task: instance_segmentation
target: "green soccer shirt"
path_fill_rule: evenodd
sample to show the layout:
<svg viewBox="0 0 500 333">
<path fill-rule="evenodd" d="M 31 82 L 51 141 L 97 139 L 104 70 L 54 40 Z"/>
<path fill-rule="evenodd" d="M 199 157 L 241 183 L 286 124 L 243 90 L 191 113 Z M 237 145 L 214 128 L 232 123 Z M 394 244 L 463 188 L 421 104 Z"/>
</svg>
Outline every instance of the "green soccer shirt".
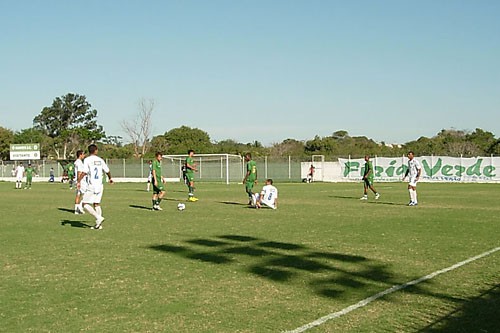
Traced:
<svg viewBox="0 0 500 333">
<path fill-rule="evenodd" d="M 374 176 L 374 172 L 372 163 L 371 161 L 367 161 L 365 164 L 364 171 L 364 176 L 369 180 L 373 180 Z"/>
<path fill-rule="evenodd" d="M 27 178 L 32 178 L 33 176 L 34 169 L 31 167 L 27 167 L 25 170 Z"/>
<path fill-rule="evenodd" d="M 186 173 L 192 173 L 194 172 L 191 168 L 187 167 L 188 164 L 192 166 L 194 165 L 194 161 L 192 157 L 188 156 L 185 161 L 186 169 Z"/>
<path fill-rule="evenodd" d="M 255 161 L 251 160 L 247 162 L 247 171 L 249 171 L 250 172 L 248 177 L 246 181 L 249 182 L 255 182 L 255 181 L 257 177 L 257 166 Z"/>
<path fill-rule="evenodd" d="M 154 174 L 156 175 L 156 179 L 158 183 L 161 183 L 162 170 L 161 167 L 161 162 L 155 159 L 152 163 L 152 170 L 154 170 Z"/>
</svg>

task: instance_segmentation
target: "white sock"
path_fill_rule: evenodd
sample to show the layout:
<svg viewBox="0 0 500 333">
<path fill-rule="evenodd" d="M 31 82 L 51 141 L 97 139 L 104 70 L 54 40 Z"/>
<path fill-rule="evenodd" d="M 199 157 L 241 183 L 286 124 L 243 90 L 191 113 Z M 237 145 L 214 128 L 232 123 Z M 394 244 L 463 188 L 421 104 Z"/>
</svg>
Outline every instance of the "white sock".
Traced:
<svg viewBox="0 0 500 333">
<path fill-rule="evenodd" d="M 98 215 L 98 214 L 94 208 L 89 204 L 85 204 L 84 207 L 89 213 L 97 219 L 100 215 Z"/>
<path fill-rule="evenodd" d="M 409 190 L 410 194 L 410 200 L 415 203 L 416 201 L 416 191 L 413 189 L 411 189 Z"/>
<path fill-rule="evenodd" d="M 77 204 L 74 205 L 74 210 L 77 211 L 79 210 L 79 205 Z"/>
<path fill-rule="evenodd" d="M 96 205 L 95 210 L 99 216 L 102 216 L 102 209 L 100 205 L 98 206 L 97 207 Z"/>
</svg>

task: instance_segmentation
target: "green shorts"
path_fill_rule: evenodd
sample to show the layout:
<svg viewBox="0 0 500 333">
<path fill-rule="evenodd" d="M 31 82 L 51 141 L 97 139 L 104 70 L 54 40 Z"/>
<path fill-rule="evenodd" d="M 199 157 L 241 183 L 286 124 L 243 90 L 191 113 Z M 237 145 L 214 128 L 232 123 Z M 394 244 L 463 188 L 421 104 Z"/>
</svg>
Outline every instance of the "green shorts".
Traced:
<svg viewBox="0 0 500 333">
<path fill-rule="evenodd" d="M 194 180 L 194 173 L 192 172 L 187 172 L 185 173 L 186 177 L 186 180 L 189 182 L 193 182 Z"/>
<path fill-rule="evenodd" d="M 369 187 L 373 185 L 373 178 L 365 178 L 364 180 L 364 184 Z"/>
<path fill-rule="evenodd" d="M 246 193 L 247 192 L 252 192 L 253 188 L 255 184 L 255 180 L 247 180 L 245 184 Z"/>
<path fill-rule="evenodd" d="M 165 191 L 164 183 L 160 181 L 159 183 L 158 181 L 158 186 L 156 186 L 153 182 L 153 193 L 158 194 L 161 192 Z"/>
</svg>

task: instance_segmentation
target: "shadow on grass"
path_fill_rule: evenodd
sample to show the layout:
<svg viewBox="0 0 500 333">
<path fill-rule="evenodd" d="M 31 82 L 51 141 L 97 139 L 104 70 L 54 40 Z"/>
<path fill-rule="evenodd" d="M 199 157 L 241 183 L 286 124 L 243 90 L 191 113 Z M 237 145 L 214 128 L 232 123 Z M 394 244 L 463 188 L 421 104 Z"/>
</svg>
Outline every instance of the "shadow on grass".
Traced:
<svg viewBox="0 0 500 333">
<path fill-rule="evenodd" d="M 327 196 L 331 198 L 346 199 L 355 200 L 359 201 L 363 203 L 370 204 L 392 205 L 401 206 L 405 206 L 408 204 L 402 203 L 397 203 L 393 202 L 381 201 L 380 199 L 371 201 L 366 201 L 360 200 L 360 198 L 358 195 L 357 197 L 351 196 L 344 196 L 332 195 Z"/>
<path fill-rule="evenodd" d="M 369 285 L 383 285 L 392 286 L 400 283 L 395 278 L 387 265 L 361 256 L 342 253 L 319 251 L 300 244 L 268 240 L 249 236 L 228 234 L 205 238 L 185 239 L 181 245 L 162 244 L 149 246 L 149 249 L 160 251 L 189 259 L 217 265 L 227 265 L 232 264 L 250 274 L 279 283 L 300 284 L 305 281 L 314 294 L 329 298 L 337 297 L 347 291 L 352 289 L 365 288 Z"/>
<path fill-rule="evenodd" d="M 61 226 L 63 226 L 70 225 L 71 227 L 80 228 L 91 228 L 91 226 L 87 224 L 80 221 L 68 220 L 65 220 L 61 221 Z"/>
<path fill-rule="evenodd" d="M 485 291 L 479 296 L 461 301 L 461 305 L 451 312 L 420 330 L 418 332 L 442 333 L 447 332 L 453 333 L 458 332 L 500 332 L 500 284 L 498 284 Z"/>
<path fill-rule="evenodd" d="M 60 211 L 67 212 L 73 214 L 74 214 L 75 210 L 73 209 L 71 209 L 59 207 L 58 210 Z"/>
<path fill-rule="evenodd" d="M 130 208 L 139 209 L 141 209 L 150 211 L 153 209 L 150 207 L 148 207 L 140 205 L 129 205 Z"/>
<path fill-rule="evenodd" d="M 248 204 L 238 202 L 222 201 L 220 203 L 228 205 L 235 205 L 244 206 L 248 206 Z"/>
</svg>

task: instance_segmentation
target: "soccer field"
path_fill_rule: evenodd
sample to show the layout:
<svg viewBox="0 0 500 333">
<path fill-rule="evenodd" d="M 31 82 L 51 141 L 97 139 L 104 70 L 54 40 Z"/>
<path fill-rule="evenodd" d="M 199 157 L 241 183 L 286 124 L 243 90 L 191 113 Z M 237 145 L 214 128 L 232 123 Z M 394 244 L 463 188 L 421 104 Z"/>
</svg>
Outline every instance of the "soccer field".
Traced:
<svg viewBox="0 0 500 333">
<path fill-rule="evenodd" d="M 500 184 L 418 184 L 419 207 L 407 207 L 408 193 L 404 183 L 374 184 L 381 194 L 380 200 L 360 201 L 362 184 L 279 184 L 279 210 L 247 208 L 243 185 L 197 183 L 197 203 L 186 202 L 186 211 L 177 211 L 176 205 L 187 198 L 186 188 L 180 184 L 167 184 L 167 199 L 162 202 L 163 211 L 151 211 L 151 194 L 145 191 L 146 184 L 118 183 L 106 186 L 103 200 L 104 230 L 90 230 L 94 223 L 90 215 L 73 215 L 74 192 L 65 184 L 34 183 L 32 190 L 14 190 L 14 183 L 0 183 L 1 207 L 0 259 L 0 332 L 274 332 L 291 331 L 329 314 L 335 313 L 388 289 L 415 280 L 491 250 L 500 248 Z M 500 328 L 500 250 L 419 283 L 396 291 L 312 328 L 307 332 L 498 332 Z"/>
</svg>

